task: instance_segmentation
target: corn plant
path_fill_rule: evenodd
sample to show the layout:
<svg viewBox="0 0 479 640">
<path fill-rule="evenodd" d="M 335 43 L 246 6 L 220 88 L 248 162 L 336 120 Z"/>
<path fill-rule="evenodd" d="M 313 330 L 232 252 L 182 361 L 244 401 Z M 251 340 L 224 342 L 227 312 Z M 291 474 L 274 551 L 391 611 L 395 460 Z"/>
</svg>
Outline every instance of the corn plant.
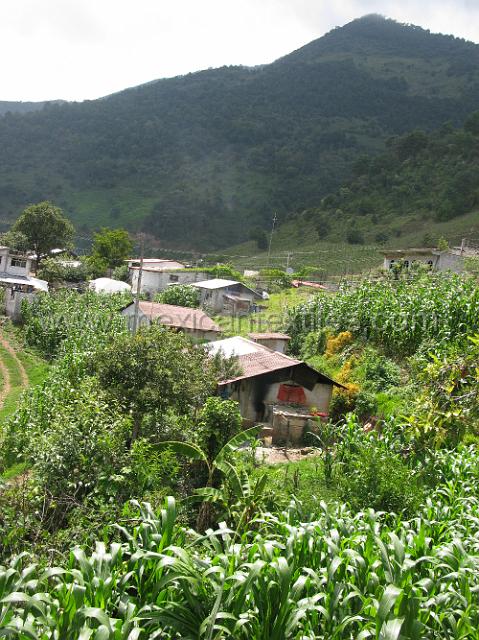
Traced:
<svg viewBox="0 0 479 640">
<path fill-rule="evenodd" d="M 415 352 L 424 342 L 433 340 L 437 345 L 460 339 L 479 331 L 479 288 L 475 279 L 449 274 L 437 274 L 424 276 L 413 280 L 385 281 L 375 282 L 363 281 L 356 287 L 344 287 L 334 296 L 323 294 L 289 311 L 287 331 L 292 337 L 291 346 L 298 351 L 302 341 L 309 332 L 329 327 L 337 331 L 350 330 L 354 335 L 364 337 L 392 353 L 408 355 Z"/>
<path fill-rule="evenodd" d="M 383 640 L 477 638 L 479 625 L 479 501 L 476 490 L 479 473 L 479 460 L 475 449 L 439 453 L 436 459 L 444 481 L 426 502 L 417 516 L 408 522 L 370 510 L 353 515 L 345 506 L 318 505 L 314 519 L 304 523 L 294 501 L 284 512 L 258 514 L 254 527 L 239 537 L 224 523 L 201 534 L 177 526 L 175 501 L 170 498 L 158 515 L 147 505 L 137 505 L 138 521 L 131 529 L 119 527 L 125 542 L 110 544 L 98 543 L 93 551 L 74 547 L 65 566 L 43 569 L 22 554 L 0 569 L 0 636 L 24 639 L 104 639 L 133 640 L 137 638 L 271 640 L 333 640 L 374 638 Z"/>
</svg>

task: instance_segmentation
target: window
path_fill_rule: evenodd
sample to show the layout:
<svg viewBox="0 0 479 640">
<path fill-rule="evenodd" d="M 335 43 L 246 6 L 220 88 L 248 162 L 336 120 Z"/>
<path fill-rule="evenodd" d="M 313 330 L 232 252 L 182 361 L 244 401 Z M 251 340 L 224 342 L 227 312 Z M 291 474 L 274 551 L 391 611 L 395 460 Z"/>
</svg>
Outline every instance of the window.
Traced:
<svg viewBox="0 0 479 640">
<path fill-rule="evenodd" d="M 178 282 L 179 280 L 179 276 L 177 275 L 170 275 L 169 278 L 170 282 Z"/>
<path fill-rule="evenodd" d="M 27 261 L 23 259 L 19 258 L 11 258 L 11 266 L 14 267 L 26 268 Z"/>
<path fill-rule="evenodd" d="M 433 266 L 433 262 L 432 260 L 428 260 L 427 263 L 430 268 L 434 267 Z"/>
<path fill-rule="evenodd" d="M 390 260 L 389 267 L 391 269 L 393 268 L 395 261 L 396 260 Z"/>
<path fill-rule="evenodd" d="M 410 264 L 409 260 L 404 260 L 404 266 L 407 270 L 409 268 Z"/>
</svg>

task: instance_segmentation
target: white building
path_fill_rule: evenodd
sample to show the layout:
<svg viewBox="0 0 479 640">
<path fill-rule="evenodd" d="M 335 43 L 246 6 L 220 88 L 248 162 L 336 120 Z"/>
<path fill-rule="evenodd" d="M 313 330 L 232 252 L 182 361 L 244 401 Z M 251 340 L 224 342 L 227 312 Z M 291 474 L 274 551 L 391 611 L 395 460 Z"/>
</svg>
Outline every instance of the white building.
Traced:
<svg viewBox="0 0 479 640">
<path fill-rule="evenodd" d="M 206 279 L 208 274 L 191 269 L 186 269 L 185 265 L 177 261 L 154 258 L 148 258 L 143 260 L 143 264 L 141 284 L 141 293 L 147 295 L 150 299 L 156 294 L 161 292 L 171 285 L 187 285 Z M 137 291 L 140 266 L 140 259 L 130 259 L 127 261 L 133 294 Z"/>
<path fill-rule="evenodd" d="M 7 247 L 2 246 L 0 249 L 0 287 L 4 288 L 3 307 L 4 311 L 7 316 L 14 320 L 20 320 L 21 316 L 21 308 L 23 300 L 31 301 L 39 291 L 48 291 L 48 284 L 47 282 L 31 276 L 32 265 L 34 260 L 32 256 L 27 256 L 11 250 Z"/>
<path fill-rule="evenodd" d="M 32 270 L 33 257 L 27 256 L 11 250 L 7 247 L 1 245 L 0 250 L 0 277 L 5 276 L 29 276 Z"/>
<path fill-rule="evenodd" d="M 155 258 L 144 258 L 143 263 L 144 267 L 153 268 L 163 270 L 174 270 L 183 269 L 186 267 L 183 263 L 176 261 L 167 259 Z M 131 258 L 126 261 L 129 268 L 134 267 L 139 267 L 140 263 L 140 258 Z"/>
<path fill-rule="evenodd" d="M 479 253 L 476 249 L 469 248 L 463 244 L 462 246 L 450 248 L 443 250 L 432 248 L 418 248 L 391 250 L 386 250 L 382 252 L 384 257 L 383 267 L 387 270 L 393 269 L 395 265 L 399 265 L 408 270 L 415 263 L 420 263 L 426 265 L 433 271 L 449 271 L 461 274 L 464 270 L 464 262 L 467 257 L 477 257 Z"/>
<path fill-rule="evenodd" d="M 209 280 L 195 282 L 193 286 L 197 287 L 200 291 L 200 306 L 208 310 L 212 313 L 224 313 L 233 315 L 250 312 L 256 303 L 262 300 L 262 295 L 240 282 L 224 279 L 217 278 Z"/>
</svg>

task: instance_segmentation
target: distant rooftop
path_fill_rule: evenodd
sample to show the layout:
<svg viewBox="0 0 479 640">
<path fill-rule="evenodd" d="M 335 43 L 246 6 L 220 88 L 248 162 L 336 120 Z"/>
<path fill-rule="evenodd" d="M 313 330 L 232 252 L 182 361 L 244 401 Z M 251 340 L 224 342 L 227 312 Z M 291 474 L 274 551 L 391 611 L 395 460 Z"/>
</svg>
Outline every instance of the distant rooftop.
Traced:
<svg viewBox="0 0 479 640">
<path fill-rule="evenodd" d="M 215 279 L 207 280 L 194 283 L 193 282 L 193 286 L 206 289 L 215 289 L 229 287 L 235 285 L 242 284 L 237 281 L 228 280 L 224 279 L 216 278 Z"/>
<path fill-rule="evenodd" d="M 253 332 L 248 334 L 252 340 L 283 340 L 287 341 L 291 339 L 290 336 L 283 333 L 276 332 L 272 332 L 256 333 Z"/>
<path fill-rule="evenodd" d="M 221 331 L 220 327 L 208 316 L 202 310 L 173 305 L 143 301 L 139 301 L 139 308 L 144 315 L 152 320 L 158 320 L 161 324 L 177 328 L 205 331 L 217 332 Z"/>
</svg>

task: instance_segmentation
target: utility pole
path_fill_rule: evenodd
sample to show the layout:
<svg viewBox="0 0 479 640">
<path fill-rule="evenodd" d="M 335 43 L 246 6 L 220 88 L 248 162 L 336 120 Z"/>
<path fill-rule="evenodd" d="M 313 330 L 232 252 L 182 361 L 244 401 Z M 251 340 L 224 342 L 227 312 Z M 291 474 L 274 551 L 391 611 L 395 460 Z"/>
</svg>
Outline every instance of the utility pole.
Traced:
<svg viewBox="0 0 479 640">
<path fill-rule="evenodd" d="M 136 290 L 134 312 L 132 332 L 134 336 L 137 331 L 138 326 L 139 312 L 139 306 L 141 291 L 141 286 L 143 270 L 144 256 L 144 235 L 142 232 L 140 235 L 140 262 L 137 280 L 137 286 Z"/>
<path fill-rule="evenodd" d="M 273 218 L 271 231 L 270 236 L 268 250 L 268 257 L 267 261 L 268 269 L 270 266 L 270 261 L 271 253 L 272 241 L 276 223 L 277 221 L 277 216 L 275 211 Z"/>
<path fill-rule="evenodd" d="M 293 253 L 289 251 L 287 252 L 286 263 L 286 272 L 287 274 L 290 266 L 290 261 L 293 254 L 291 254 Z"/>
</svg>

